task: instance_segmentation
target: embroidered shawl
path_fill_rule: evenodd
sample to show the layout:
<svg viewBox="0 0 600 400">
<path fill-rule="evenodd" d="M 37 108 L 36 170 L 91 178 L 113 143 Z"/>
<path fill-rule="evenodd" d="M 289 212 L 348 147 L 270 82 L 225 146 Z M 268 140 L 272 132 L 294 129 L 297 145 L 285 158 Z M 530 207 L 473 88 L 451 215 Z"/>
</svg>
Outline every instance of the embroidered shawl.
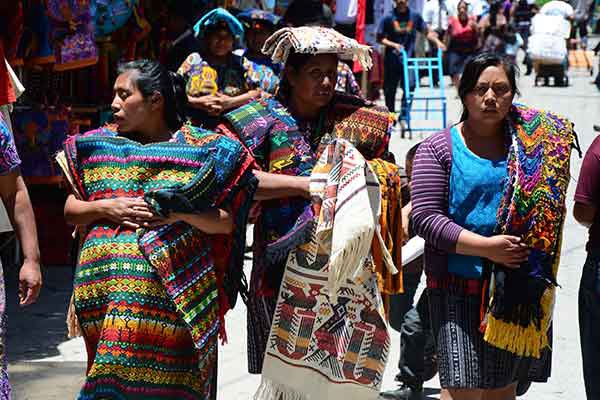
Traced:
<svg viewBox="0 0 600 400">
<path fill-rule="evenodd" d="M 573 126 L 569 121 L 555 114 L 517 105 L 512 110 L 513 118 L 510 124 L 511 141 L 508 158 L 508 177 L 503 198 L 499 207 L 497 233 L 519 236 L 532 252 L 527 261 L 514 271 L 494 264 L 492 278 L 489 283 L 490 293 L 489 311 L 482 325 L 485 340 L 491 344 L 521 356 L 539 357 L 541 349 L 549 345 L 547 333 L 551 323 L 555 296 L 556 277 L 559 264 L 563 225 L 566 214 L 565 200 L 570 176 L 569 172 L 570 156 L 575 138 Z"/>
<path fill-rule="evenodd" d="M 175 134 L 172 141 L 143 145 L 118 135 L 108 127 L 83 135 L 70 137 L 65 143 L 64 149 L 68 177 L 83 200 L 92 201 L 105 198 L 145 196 L 157 212 L 190 210 L 171 200 L 174 190 L 195 212 L 210 207 L 228 208 L 234 213 L 235 235 L 227 238 L 212 237 L 183 222 L 138 232 L 140 248 L 150 264 L 155 267 L 170 297 L 186 323 L 198 348 L 214 345 L 217 332 L 225 328 L 219 323 L 227 309 L 235 300 L 241 281 L 245 228 L 249 207 L 256 185 L 256 180 L 248 168 L 251 159 L 239 143 L 223 136 L 191 126 L 185 126 Z M 219 246 L 226 252 L 228 265 L 215 265 L 213 254 Z M 113 257 L 127 258 L 127 254 L 99 246 Z M 115 226 L 112 231 L 98 236 L 95 240 L 118 235 L 119 227 Z"/>
<path fill-rule="evenodd" d="M 332 101 L 332 106 L 325 111 L 322 132 L 314 134 L 300 130 L 295 119 L 290 115 L 285 106 L 276 99 L 271 99 L 251 102 L 225 115 L 232 128 L 253 155 L 257 162 L 264 170 L 272 173 L 296 176 L 310 176 L 313 167 L 325 144 L 335 138 L 344 138 L 354 144 L 363 156 L 369 159 L 375 158 L 394 159 L 388 151 L 389 138 L 393 119 L 385 108 L 366 105 L 365 101 L 356 97 L 337 94 Z M 269 265 L 285 261 L 289 251 L 308 239 L 312 222 L 312 211 L 308 200 L 300 198 L 288 198 L 262 202 L 262 209 L 255 236 L 258 252 L 255 256 L 266 259 Z"/>
<path fill-rule="evenodd" d="M 299 400 L 323 398 L 330 399 L 377 399 L 390 342 L 383 314 L 383 305 L 373 268 L 370 246 L 378 224 L 380 196 L 377 180 L 366 161 L 353 145 L 343 140 L 335 140 L 326 146 L 311 176 L 311 190 L 315 218 L 310 241 L 292 251 L 289 255 L 272 325 L 264 363 L 262 382 L 254 398 L 258 400 L 278 400 L 282 398 Z"/>
</svg>

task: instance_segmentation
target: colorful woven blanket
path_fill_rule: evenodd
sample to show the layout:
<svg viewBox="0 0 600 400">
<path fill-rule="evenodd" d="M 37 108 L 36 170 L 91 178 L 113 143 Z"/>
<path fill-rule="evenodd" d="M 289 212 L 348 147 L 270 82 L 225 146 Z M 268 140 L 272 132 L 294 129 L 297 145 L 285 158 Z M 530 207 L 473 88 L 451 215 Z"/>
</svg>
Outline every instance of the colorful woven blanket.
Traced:
<svg viewBox="0 0 600 400">
<path fill-rule="evenodd" d="M 306 132 L 299 129 L 296 121 L 282 104 L 276 99 L 252 102 L 225 115 L 234 130 L 252 153 L 261 167 L 268 172 L 296 176 L 309 176 L 316 161 L 317 155 L 321 153 L 325 145 L 335 138 L 348 139 L 368 159 L 377 158 L 392 159 L 391 153 L 387 151 L 393 118 L 383 107 L 366 107 L 363 100 L 350 96 L 338 95 L 333 99 L 331 108 L 324 111 L 322 132 Z M 271 262 L 284 261 L 290 250 L 307 240 L 312 218 L 309 202 L 305 199 L 295 198 L 268 201 L 263 203 L 261 218 L 262 231 L 267 243 L 264 256 Z"/>
<path fill-rule="evenodd" d="M 370 245 L 377 228 L 380 204 L 380 193 L 377 179 L 358 150 L 345 140 L 335 140 L 326 146 L 310 177 L 315 220 L 310 241 L 294 250 L 289 255 L 272 325 L 264 363 L 262 382 L 254 398 L 258 400 L 278 400 L 282 398 L 298 400 L 319 399 L 377 399 L 389 347 L 389 338 L 383 314 L 383 306 L 370 253 Z"/>
<path fill-rule="evenodd" d="M 234 211 L 236 230 L 243 231 L 256 182 L 248 168 L 247 154 L 239 143 L 219 135 L 187 125 L 173 137 L 175 141 L 143 145 L 122 137 L 107 129 L 79 137 L 72 137 L 64 145 L 70 173 L 83 199 L 90 201 L 123 196 L 130 197 L 144 196 L 160 214 L 169 211 L 192 212 L 212 207 L 229 208 L 236 197 L 243 200 Z M 228 282 L 229 292 L 217 295 L 217 281 L 212 255 L 213 239 L 185 223 L 177 223 L 142 232 L 138 242 L 149 263 L 156 268 L 169 295 L 188 326 L 197 347 L 202 348 L 219 330 L 219 318 L 226 310 L 219 312 L 217 296 L 235 299 L 237 284 Z M 237 279 L 243 263 L 242 244 L 236 244 L 236 254 L 230 253 L 231 264 L 225 272 L 225 280 Z M 117 251 L 110 257 L 121 257 Z M 231 302 L 219 298 L 225 305 Z M 173 194 L 178 194 L 176 202 Z M 109 236 L 105 240 L 114 240 Z"/>
<path fill-rule="evenodd" d="M 556 277 L 559 264 L 563 224 L 566 216 L 565 199 L 570 176 L 569 172 L 570 156 L 575 138 L 573 126 L 568 120 L 551 113 L 516 105 L 513 109 L 510 129 L 512 142 L 508 157 L 508 178 L 498 214 L 497 233 L 519 236 L 532 251 L 528 261 L 515 270 L 494 265 L 490 288 L 490 298 L 489 311 L 482 325 L 485 330 L 484 339 L 491 344 L 521 356 L 539 357 L 541 349 L 549 345 L 547 333 L 551 323 L 555 296 Z"/>
</svg>

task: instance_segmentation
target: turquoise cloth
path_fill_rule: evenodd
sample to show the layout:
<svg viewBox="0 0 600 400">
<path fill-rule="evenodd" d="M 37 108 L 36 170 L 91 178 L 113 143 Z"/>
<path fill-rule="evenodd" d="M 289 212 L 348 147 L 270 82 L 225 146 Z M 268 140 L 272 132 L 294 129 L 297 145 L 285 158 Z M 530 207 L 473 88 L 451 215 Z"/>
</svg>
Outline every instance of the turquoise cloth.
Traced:
<svg viewBox="0 0 600 400">
<path fill-rule="evenodd" d="M 193 28 L 195 34 L 198 39 L 203 39 L 206 30 L 215 25 L 222 22 L 226 23 L 227 27 L 239 45 L 244 39 L 244 28 L 241 22 L 234 16 L 226 10 L 222 8 L 216 8 L 206 14 L 196 22 Z"/>
<path fill-rule="evenodd" d="M 469 150 L 457 128 L 453 126 L 451 130 L 452 148 L 452 161 L 449 190 L 449 216 L 454 222 L 468 230 L 484 236 L 492 236 L 496 225 L 496 217 L 503 193 L 504 182 L 507 177 L 507 163 L 505 159 L 497 161 L 481 158 Z M 467 278 L 480 278 L 482 273 L 483 261 L 481 257 L 450 254 L 448 258 L 448 272 Z"/>
</svg>

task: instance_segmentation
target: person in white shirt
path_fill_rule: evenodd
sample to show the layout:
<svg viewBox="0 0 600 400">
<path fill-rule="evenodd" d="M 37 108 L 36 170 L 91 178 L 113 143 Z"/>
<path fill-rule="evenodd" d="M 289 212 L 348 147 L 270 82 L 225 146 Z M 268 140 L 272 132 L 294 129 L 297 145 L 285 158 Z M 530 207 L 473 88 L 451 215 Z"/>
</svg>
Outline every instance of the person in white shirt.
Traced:
<svg viewBox="0 0 600 400">
<path fill-rule="evenodd" d="M 448 8 L 450 0 L 428 0 L 423 9 L 423 18 L 425 22 L 430 28 L 432 30 L 437 33 L 439 41 L 443 41 L 448 27 L 448 22 L 449 12 Z M 428 44 L 427 57 L 436 57 L 438 48 L 431 40 L 428 40 Z M 436 71 L 434 69 L 433 79 L 433 83 L 436 88 L 439 84 L 439 77 Z"/>
</svg>

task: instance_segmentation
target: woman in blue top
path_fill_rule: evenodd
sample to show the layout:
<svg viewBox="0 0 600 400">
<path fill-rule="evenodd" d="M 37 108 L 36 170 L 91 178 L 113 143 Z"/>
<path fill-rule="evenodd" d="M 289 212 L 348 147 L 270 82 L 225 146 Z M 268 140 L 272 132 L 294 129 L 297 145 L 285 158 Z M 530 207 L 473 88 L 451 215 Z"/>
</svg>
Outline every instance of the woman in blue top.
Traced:
<svg viewBox="0 0 600 400">
<path fill-rule="evenodd" d="M 515 293 L 512 286 L 505 285 L 509 273 L 512 281 L 520 279 L 527 291 L 533 293 L 535 287 L 515 271 L 526 271 L 532 251 L 529 242 L 523 243 L 529 237 L 514 230 L 503 231 L 498 226 L 506 226 L 506 221 L 498 221 L 499 210 L 504 210 L 507 190 L 509 176 L 514 176 L 514 159 L 508 156 L 512 154 L 525 125 L 523 115 L 536 114 L 532 108 L 524 112 L 512 103 L 518 91 L 516 84 L 516 68 L 511 61 L 491 53 L 483 53 L 467 63 L 458 90 L 465 110 L 460 123 L 450 129 L 423 142 L 416 155 L 412 187 L 413 219 L 416 232 L 426 240 L 426 271 L 432 330 L 436 339 L 442 400 L 515 400 L 517 383 L 529 381 L 545 382 L 550 374 L 550 351 L 548 347 L 541 348 L 539 357 L 516 352 L 510 345 L 525 336 L 521 333 L 514 335 L 507 348 L 483 334 L 489 332 L 489 321 L 502 311 L 489 306 L 483 296 L 493 284 L 493 294 L 503 310 L 511 310 L 512 304 L 535 305 L 534 300 L 522 299 L 522 293 Z M 488 266 L 493 266 L 494 284 L 489 283 Z M 522 313 L 518 326 L 528 322 L 526 313 Z M 530 171 L 524 167 L 519 172 L 527 175 Z M 552 335 L 550 328 L 539 335 Z"/>
</svg>

